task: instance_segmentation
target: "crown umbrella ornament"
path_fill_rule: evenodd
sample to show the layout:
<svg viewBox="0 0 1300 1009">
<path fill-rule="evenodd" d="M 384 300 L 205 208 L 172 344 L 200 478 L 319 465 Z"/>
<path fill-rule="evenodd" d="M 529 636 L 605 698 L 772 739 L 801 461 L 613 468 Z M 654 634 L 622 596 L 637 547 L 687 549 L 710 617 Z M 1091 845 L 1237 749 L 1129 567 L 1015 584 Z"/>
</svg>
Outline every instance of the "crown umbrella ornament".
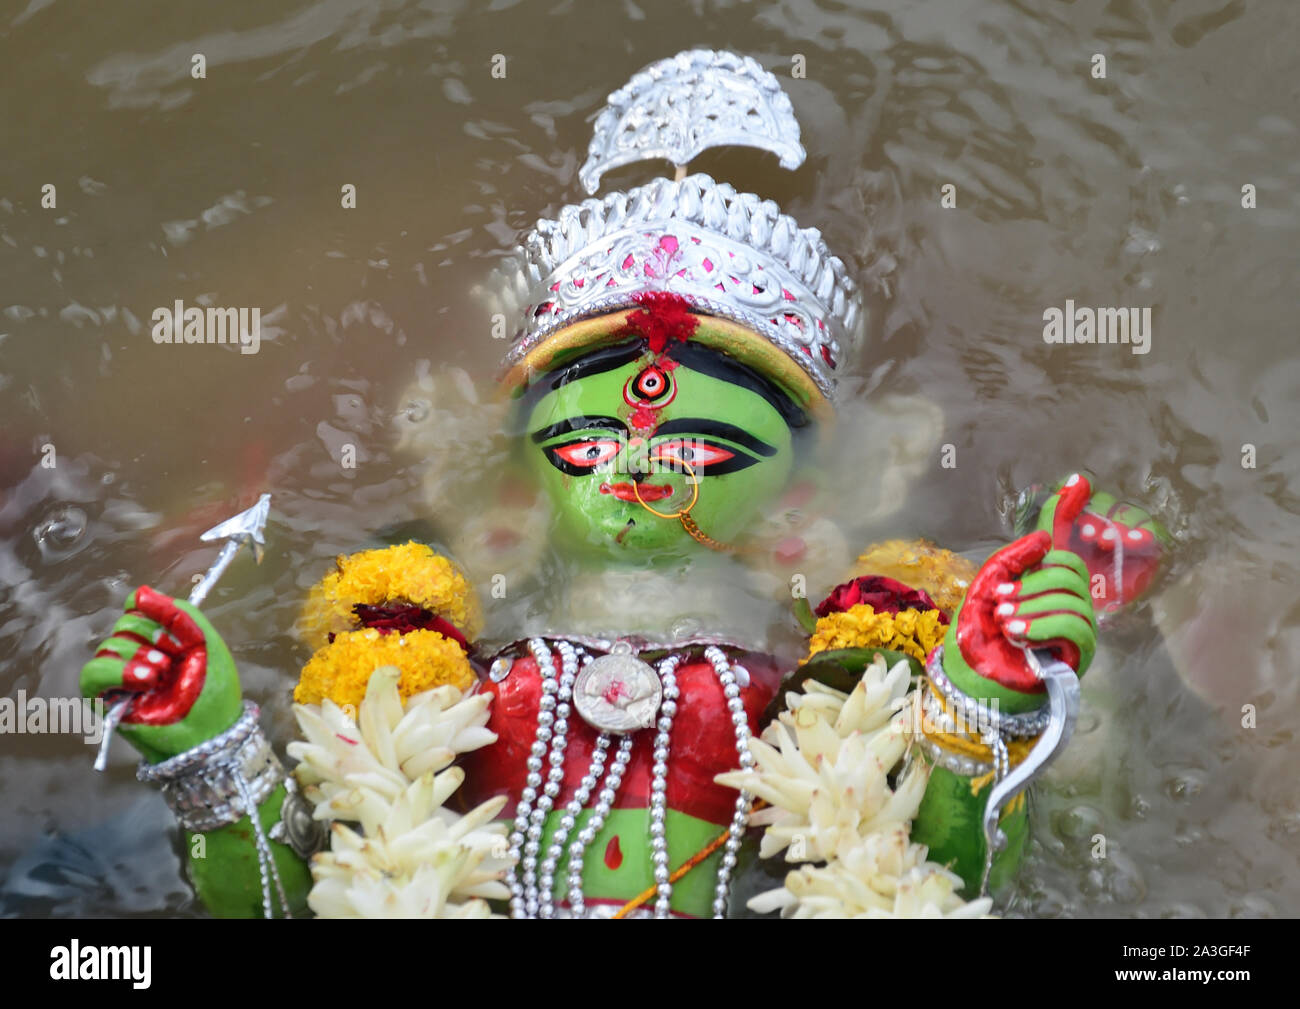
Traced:
<svg viewBox="0 0 1300 1009">
<path fill-rule="evenodd" d="M 255 504 L 202 533 L 199 538 L 204 542 L 225 541 L 216 559 L 190 593 L 187 601 L 195 607 L 200 605 L 245 544 L 252 550 L 255 562 L 260 564 L 264 553 L 264 529 L 269 513 L 270 493 L 263 493 Z M 136 699 L 134 695 L 128 695 L 114 703 L 105 716 L 105 727 L 94 766 L 97 771 L 105 771 L 111 741 L 119 725 L 129 712 Z"/>
<path fill-rule="evenodd" d="M 589 320 L 642 307 L 645 295 L 670 294 L 717 324 L 720 334 L 696 333 L 695 342 L 714 341 L 741 360 L 761 361 L 760 370 L 777 373 L 813 400 L 833 400 L 837 371 L 864 340 L 865 314 L 853 270 L 831 252 L 818 229 L 802 227 L 773 202 L 696 171 L 688 175 L 688 163 L 707 149 L 736 146 L 767 151 L 787 170 L 797 169 L 806 158 L 793 108 L 775 75 L 750 58 L 711 50 L 691 50 L 652 64 L 611 95 L 596 119 L 591 143 L 578 179 L 592 197 L 538 222 L 494 272 L 491 283 L 478 291 L 493 312 L 518 321 L 505 362 L 503 381 L 519 386 L 551 368 L 556 351 L 570 353 L 605 337 Z M 675 174 L 595 199 L 604 172 L 647 161 L 668 162 Z"/>
</svg>

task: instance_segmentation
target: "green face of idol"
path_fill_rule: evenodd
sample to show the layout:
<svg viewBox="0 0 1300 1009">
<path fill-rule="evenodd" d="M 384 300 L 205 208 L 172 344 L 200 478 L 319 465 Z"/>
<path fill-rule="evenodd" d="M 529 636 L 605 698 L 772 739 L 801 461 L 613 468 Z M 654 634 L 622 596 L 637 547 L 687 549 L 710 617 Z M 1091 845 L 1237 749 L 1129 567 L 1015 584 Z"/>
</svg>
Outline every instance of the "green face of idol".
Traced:
<svg viewBox="0 0 1300 1009">
<path fill-rule="evenodd" d="M 695 344 L 680 345 L 658 359 L 638 341 L 593 353 L 543 378 L 525 395 L 522 410 L 530 465 L 550 499 L 560 535 L 572 546 L 607 557 L 650 560 L 670 559 L 707 549 L 687 532 L 677 514 L 685 508 L 700 531 L 713 540 L 730 544 L 784 489 L 793 464 L 792 427 L 805 423 L 804 415 L 773 384 L 721 354 Z"/>
</svg>

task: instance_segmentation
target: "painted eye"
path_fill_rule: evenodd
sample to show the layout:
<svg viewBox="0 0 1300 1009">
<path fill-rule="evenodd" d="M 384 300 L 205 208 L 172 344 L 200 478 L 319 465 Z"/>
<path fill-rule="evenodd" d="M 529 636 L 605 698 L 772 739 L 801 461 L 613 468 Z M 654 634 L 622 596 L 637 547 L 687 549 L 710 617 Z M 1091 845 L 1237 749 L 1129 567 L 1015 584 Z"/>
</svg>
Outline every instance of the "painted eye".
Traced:
<svg viewBox="0 0 1300 1009">
<path fill-rule="evenodd" d="M 653 398 L 662 393 L 666 385 L 663 374 L 656 368 L 649 368 L 638 377 L 635 386 L 636 391 L 646 398 Z"/>
<path fill-rule="evenodd" d="M 675 394 L 671 380 L 666 372 L 658 366 L 652 365 L 647 367 L 627 381 L 624 390 L 624 400 L 634 406 L 649 402 L 663 401 L 655 404 L 660 407 L 665 405 L 673 399 Z"/>
<path fill-rule="evenodd" d="M 675 439 L 656 446 L 652 455 L 667 462 L 686 463 L 696 469 L 725 462 L 736 458 L 736 453 L 722 447 L 695 440 L 685 439 Z"/>
<path fill-rule="evenodd" d="M 586 469 L 594 467 L 613 458 L 619 452 L 620 442 L 613 440 L 595 439 L 593 440 L 584 440 L 550 448 L 547 451 L 569 465 Z"/>
</svg>

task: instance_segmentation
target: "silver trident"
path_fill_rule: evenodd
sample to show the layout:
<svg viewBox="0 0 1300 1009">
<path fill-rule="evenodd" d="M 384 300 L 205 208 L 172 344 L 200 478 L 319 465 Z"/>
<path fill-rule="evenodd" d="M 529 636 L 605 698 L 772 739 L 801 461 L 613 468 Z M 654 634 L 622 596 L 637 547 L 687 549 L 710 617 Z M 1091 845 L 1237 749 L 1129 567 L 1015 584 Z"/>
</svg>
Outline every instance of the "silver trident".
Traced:
<svg viewBox="0 0 1300 1009">
<path fill-rule="evenodd" d="M 253 506 L 200 534 L 200 540 L 206 542 L 225 541 L 217 558 L 188 596 L 188 602 L 194 606 L 200 605 L 245 543 L 253 550 L 255 562 L 260 564 L 263 555 L 264 539 L 263 531 L 268 517 L 271 495 L 264 492 Z M 136 698 L 129 695 L 114 703 L 105 715 L 104 731 L 94 766 L 95 770 L 102 771 L 106 769 L 110 743 L 118 727 Z"/>
<path fill-rule="evenodd" d="M 1074 671 L 1047 649 L 1025 648 L 1026 659 L 1039 680 L 1044 683 L 1048 697 L 1049 723 L 1036 744 L 1021 763 L 996 781 L 989 796 L 983 815 L 983 827 L 986 844 L 985 860 L 980 890 L 981 895 L 986 895 L 994 856 L 1007 846 L 1008 838 L 999 825 L 1001 810 L 1060 754 L 1071 737 L 1076 724 L 1080 703 L 1079 681 Z"/>
</svg>

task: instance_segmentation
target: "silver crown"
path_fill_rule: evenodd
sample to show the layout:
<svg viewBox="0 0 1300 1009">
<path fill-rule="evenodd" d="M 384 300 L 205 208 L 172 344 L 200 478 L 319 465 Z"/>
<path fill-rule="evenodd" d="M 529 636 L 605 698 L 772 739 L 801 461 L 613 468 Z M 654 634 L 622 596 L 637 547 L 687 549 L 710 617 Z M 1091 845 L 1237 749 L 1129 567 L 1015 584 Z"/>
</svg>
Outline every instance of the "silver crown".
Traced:
<svg viewBox="0 0 1300 1009">
<path fill-rule="evenodd" d="M 682 166 L 708 148 L 733 145 L 755 147 L 777 154 L 784 169 L 798 169 L 807 155 L 800 143 L 800 130 L 790 102 L 774 75 L 761 67 L 754 59 L 727 52 L 692 50 L 650 65 L 607 98 L 608 104 L 597 117 L 587 159 L 578 176 L 588 194 L 596 194 L 601 175 L 615 167 L 660 157 Z"/>
<path fill-rule="evenodd" d="M 676 180 L 657 179 L 647 185 L 562 208 L 555 220 L 542 220 L 495 275 L 494 292 L 499 310 L 520 323 L 505 364 L 515 366 L 556 331 L 583 319 L 636 306 L 639 294 L 671 291 L 702 313 L 734 321 L 761 335 L 799 364 L 829 398 L 843 349 L 860 339 L 861 311 L 855 283 L 815 229 L 802 228 L 771 201 L 737 190 L 702 173 Z M 774 151 L 797 166 L 803 156 L 796 122 L 774 76 L 735 54 L 695 51 L 653 64 L 610 98 L 610 105 L 597 118 L 597 134 L 582 175 L 590 187 L 607 168 L 648 157 L 665 157 L 679 165 L 707 147 L 738 143 Z"/>
</svg>

